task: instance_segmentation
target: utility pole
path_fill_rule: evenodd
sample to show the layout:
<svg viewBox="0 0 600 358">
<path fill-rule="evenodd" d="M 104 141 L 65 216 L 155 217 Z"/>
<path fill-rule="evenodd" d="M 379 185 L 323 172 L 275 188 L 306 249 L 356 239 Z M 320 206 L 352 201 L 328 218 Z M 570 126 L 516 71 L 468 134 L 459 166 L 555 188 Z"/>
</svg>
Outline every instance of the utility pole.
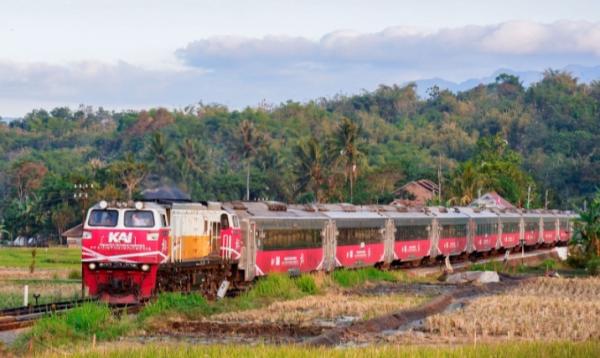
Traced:
<svg viewBox="0 0 600 358">
<path fill-rule="evenodd" d="M 85 214 L 88 207 L 88 200 L 90 196 L 89 190 L 90 191 L 95 189 L 94 183 L 90 184 L 85 183 L 83 184 L 74 184 L 75 193 L 73 194 L 73 198 L 81 203 L 82 213 L 82 223 L 85 219 Z"/>
<path fill-rule="evenodd" d="M 526 209 L 529 210 L 530 206 L 530 198 L 531 190 L 531 186 L 528 186 L 527 199 Z"/>
<path fill-rule="evenodd" d="M 441 205 L 441 198 L 442 190 L 441 175 L 442 177 L 441 168 L 441 154 L 439 154 L 438 157 L 438 199 L 438 204 Z"/>
<path fill-rule="evenodd" d="M 548 204 L 548 189 L 546 189 L 545 194 L 545 198 L 544 209 L 547 210 Z"/>
</svg>

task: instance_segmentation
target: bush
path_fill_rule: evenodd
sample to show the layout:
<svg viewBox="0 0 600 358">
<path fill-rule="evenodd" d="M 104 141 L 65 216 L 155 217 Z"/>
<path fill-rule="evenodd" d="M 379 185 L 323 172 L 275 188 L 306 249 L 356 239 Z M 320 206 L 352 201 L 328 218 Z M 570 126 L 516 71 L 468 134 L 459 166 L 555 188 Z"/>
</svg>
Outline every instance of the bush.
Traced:
<svg viewBox="0 0 600 358">
<path fill-rule="evenodd" d="M 297 288 L 302 292 L 309 295 L 313 295 L 318 293 L 318 288 L 313 277 L 309 275 L 303 275 L 293 280 Z"/>
<path fill-rule="evenodd" d="M 274 274 L 258 279 L 254 287 L 247 294 L 252 298 L 266 298 L 289 299 L 296 298 L 301 296 L 301 292 L 292 278 L 285 274 Z"/>
<path fill-rule="evenodd" d="M 392 282 L 396 281 L 396 277 L 389 272 L 379 270 L 370 266 L 369 268 L 359 269 L 356 270 L 346 269 L 337 270 L 332 273 L 333 280 L 339 285 L 343 287 L 354 287 L 363 284 L 368 281 L 373 282 L 387 281 Z"/>
<path fill-rule="evenodd" d="M 475 263 L 469 266 L 469 271 L 493 271 L 500 272 L 504 270 L 503 263 L 498 261 L 490 261 L 492 262 L 479 263 Z"/>
<path fill-rule="evenodd" d="M 68 275 L 68 279 L 75 280 L 80 280 L 82 279 L 82 275 L 80 270 L 71 270 Z"/>
<path fill-rule="evenodd" d="M 597 276 L 600 272 L 600 257 L 594 257 L 590 259 L 589 259 L 586 265 L 587 270 L 590 275 Z"/>
<path fill-rule="evenodd" d="M 71 345 L 82 341 L 89 340 L 94 334 L 98 340 L 112 340 L 122 335 L 132 327 L 127 320 L 120 320 L 114 317 L 110 309 L 106 304 L 90 303 L 86 303 L 61 315 L 54 315 L 42 318 L 35 323 L 30 332 L 23 335 L 17 340 L 16 344 L 23 349 L 27 347 L 31 340 L 35 349 L 46 348 L 48 345 L 54 347 Z"/>
<path fill-rule="evenodd" d="M 541 267 L 542 267 L 547 271 L 556 269 L 557 266 L 557 262 L 552 259 L 546 259 L 542 262 Z"/>
<path fill-rule="evenodd" d="M 138 316 L 138 321 L 143 321 L 153 316 L 168 312 L 180 313 L 186 315 L 201 314 L 203 315 L 211 313 L 212 309 L 204 297 L 196 293 L 186 294 L 178 292 L 168 292 L 166 293 L 161 293 L 156 300 L 146 305 Z"/>
</svg>

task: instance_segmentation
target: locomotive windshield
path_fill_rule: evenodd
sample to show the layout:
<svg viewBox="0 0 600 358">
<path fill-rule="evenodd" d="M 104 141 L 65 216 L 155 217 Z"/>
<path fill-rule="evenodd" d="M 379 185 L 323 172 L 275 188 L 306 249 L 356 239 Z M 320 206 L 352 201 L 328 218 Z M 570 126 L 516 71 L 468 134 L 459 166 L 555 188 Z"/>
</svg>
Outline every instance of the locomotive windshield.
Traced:
<svg viewBox="0 0 600 358">
<path fill-rule="evenodd" d="M 154 220 L 154 216 L 152 211 L 136 210 L 129 210 L 125 212 L 125 227 L 143 228 L 154 227 L 155 223 Z"/>
<path fill-rule="evenodd" d="M 88 222 L 89 226 L 98 226 L 113 227 L 117 226 L 118 216 L 118 211 L 114 210 L 102 210 L 96 209 L 91 211 Z"/>
</svg>

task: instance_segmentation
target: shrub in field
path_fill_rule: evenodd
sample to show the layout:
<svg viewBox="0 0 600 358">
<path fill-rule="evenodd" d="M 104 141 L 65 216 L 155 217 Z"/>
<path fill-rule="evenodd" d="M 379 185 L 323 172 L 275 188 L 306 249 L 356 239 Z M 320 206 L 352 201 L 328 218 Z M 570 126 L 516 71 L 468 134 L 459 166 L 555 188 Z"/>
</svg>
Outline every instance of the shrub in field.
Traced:
<svg viewBox="0 0 600 358">
<path fill-rule="evenodd" d="M 391 282 L 396 281 L 396 277 L 390 272 L 382 271 L 372 267 L 362 269 L 352 270 L 347 269 L 337 270 L 332 273 L 333 280 L 342 287 L 354 287 L 363 284 L 368 281 L 370 282 L 389 281 Z"/>
<path fill-rule="evenodd" d="M 71 270 L 68 275 L 68 279 L 76 280 L 77 278 L 78 280 L 82 279 L 82 275 L 80 270 Z"/>
<path fill-rule="evenodd" d="M 318 288 L 313 277 L 309 275 L 303 275 L 293 280 L 299 290 L 304 293 L 306 294 L 313 295 L 318 293 Z"/>
<path fill-rule="evenodd" d="M 541 267 L 542 267 L 546 270 L 552 270 L 556 269 L 557 265 L 557 263 L 555 260 L 551 259 L 546 259 L 542 262 Z"/>
<path fill-rule="evenodd" d="M 594 257 L 590 259 L 589 259 L 586 265 L 587 270 L 590 275 L 597 276 L 600 272 L 600 257 Z"/>
<path fill-rule="evenodd" d="M 138 321 L 144 321 L 150 317 L 169 312 L 179 313 L 186 315 L 190 315 L 199 313 L 203 315 L 210 313 L 212 309 L 205 299 L 205 298 L 195 293 L 187 294 L 176 292 L 161 293 L 156 300 L 146 305 L 138 316 Z"/>
<path fill-rule="evenodd" d="M 294 281 L 295 280 L 284 274 L 275 274 L 259 279 L 254 286 L 247 294 L 252 298 L 273 298 L 288 299 L 300 297 L 302 293 Z"/>
</svg>

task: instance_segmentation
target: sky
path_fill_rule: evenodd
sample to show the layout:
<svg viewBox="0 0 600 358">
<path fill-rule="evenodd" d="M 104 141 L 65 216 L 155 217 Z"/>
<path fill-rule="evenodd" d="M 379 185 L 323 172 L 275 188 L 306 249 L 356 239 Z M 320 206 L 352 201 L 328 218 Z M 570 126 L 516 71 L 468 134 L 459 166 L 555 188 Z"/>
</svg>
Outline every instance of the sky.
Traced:
<svg viewBox="0 0 600 358">
<path fill-rule="evenodd" d="M 574 64 L 586 66 L 600 66 L 600 1 L 513 1 L 444 1 L 268 0 L 170 1 L 140 0 L 66 1 L 0 0 L 0 117 L 18 117 L 33 109 L 84 104 L 119 110 L 161 106 L 179 108 L 201 101 L 205 103 L 217 102 L 235 108 L 255 105 L 263 101 L 276 104 L 289 99 L 301 101 L 374 89 L 380 84 L 392 84 L 437 77 L 456 82 L 488 76 L 499 68 L 537 71 Z"/>
</svg>

